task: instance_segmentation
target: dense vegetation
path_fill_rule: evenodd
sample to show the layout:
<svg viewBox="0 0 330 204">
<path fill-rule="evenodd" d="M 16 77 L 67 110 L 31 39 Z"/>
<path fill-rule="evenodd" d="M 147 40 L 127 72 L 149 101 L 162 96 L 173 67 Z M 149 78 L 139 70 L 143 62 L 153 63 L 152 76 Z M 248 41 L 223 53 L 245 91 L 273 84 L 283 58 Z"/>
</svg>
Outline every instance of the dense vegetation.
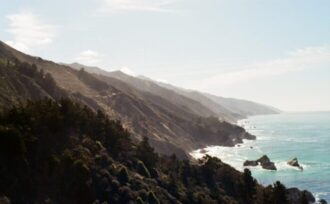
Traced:
<svg viewBox="0 0 330 204">
<path fill-rule="evenodd" d="M 0 58 L 0 109 L 9 105 L 15 104 L 26 101 L 28 99 L 36 100 L 41 99 L 45 97 L 57 99 L 66 96 L 65 92 L 58 87 L 54 79 L 49 73 L 45 73 L 43 69 L 39 69 L 35 64 L 30 64 L 18 61 L 19 60 L 5 60 Z"/>
<path fill-rule="evenodd" d="M 66 99 L 58 101 L 47 99 L 39 101 L 29 102 L 2 112 L 0 116 L 0 198 L 9 200 L 13 203 L 154 203 L 279 203 L 287 203 L 286 188 L 279 182 L 266 188 L 259 185 L 251 176 L 251 172 L 247 170 L 241 173 L 217 159 L 208 156 L 197 162 L 193 163 L 179 160 L 174 156 L 160 156 L 149 146 L 147 137 L 135 145 L 130 139 L 130 135 L 121 125 L 119 121 L 110 120 L 106 115 L 99 111 L 95 112 L 86 107 Z"/>
</svg>

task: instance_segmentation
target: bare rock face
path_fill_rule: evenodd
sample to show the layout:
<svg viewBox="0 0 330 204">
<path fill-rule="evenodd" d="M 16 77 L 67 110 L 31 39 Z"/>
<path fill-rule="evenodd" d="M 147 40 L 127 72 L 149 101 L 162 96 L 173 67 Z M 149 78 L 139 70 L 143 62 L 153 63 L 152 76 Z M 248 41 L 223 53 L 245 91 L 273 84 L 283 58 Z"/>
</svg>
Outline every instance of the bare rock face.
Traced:
<svg viewBox="0 0 330 204">
<path fill-rule="evenodd" d="M 276 166 L 275 166 L 274 162 L 271 162 L 267 155 L 263 155 L 262 157 L 257 160 L 247 160 L 242 164 L 245 166 L 256 166 L 260 164 L 262 167 L 263 168 L 269 170 L 277 170 Z"/>
<path fill-rule="evenodd" d="M 303 170 L 303 168 L 299 163 L 297 158 L 296 157 L 294 158 L 293 159 L 288 161 L 287 164 L 291 166 L 299 168 L 301 170 Z"/>
</svg>

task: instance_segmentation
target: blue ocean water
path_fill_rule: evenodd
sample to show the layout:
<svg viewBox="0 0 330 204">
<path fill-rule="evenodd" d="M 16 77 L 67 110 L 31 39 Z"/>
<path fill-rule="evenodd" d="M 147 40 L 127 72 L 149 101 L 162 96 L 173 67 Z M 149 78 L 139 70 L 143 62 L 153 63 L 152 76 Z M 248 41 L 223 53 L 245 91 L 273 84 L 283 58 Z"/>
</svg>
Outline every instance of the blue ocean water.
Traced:
<svg viewBox="0 0 330 204">
<path fill-rule="evenodd" d="M 243 170 L 243 162 L 248 159 L 253 160 L 257 159 L 265 154 L 274 162 L 278 169 L 277 171 L 271 171 L 265 170 L 260 167 L 251 167 L 250 169 L 254 177 L 261 183 L 265 185 L 271 184 L 279 180 L 288 187 L 297 187 L 301 189 L 307 189 L 313 193 L 318 199 L 322 198 L 330 202 L 330 112 L 308 112 L 304 113 L 285 113 L 274 115 L 257 116 L 246 119 L 239 122 L 247 131 L 257 136 L 257 140 L 253 141 L 244 140 L 244 144 L 233 147 L 223 147 L 215 146 L 206 148 L 207 154 L 218 157 L 223 161 L 231 165 L 239 170 Z M 296 156 L 305 170 L 301 171 L 285 163 Z M 198 157 L 204 156 L 197 150 L 192 153 L 193 156 Z"/>
</svg>

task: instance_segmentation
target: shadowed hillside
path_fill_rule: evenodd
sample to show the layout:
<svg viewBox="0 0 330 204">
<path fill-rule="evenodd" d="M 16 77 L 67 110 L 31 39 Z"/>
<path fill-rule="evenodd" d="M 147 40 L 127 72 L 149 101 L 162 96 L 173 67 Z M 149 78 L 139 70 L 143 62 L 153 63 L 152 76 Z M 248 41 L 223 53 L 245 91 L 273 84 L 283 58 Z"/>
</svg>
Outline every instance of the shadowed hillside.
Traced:
<svg viewBox="0 0 330 204">
<path fill-rule="evenodd" d="M 287 189 L 279 182 L 265 188 L 257 183 L 251 176 L 251 172 L 247 170 L 241 173 L 217 159 L 207 156 L 194 164 L 187 161 L 178 160 L 175 155 L 171 156 L 160 156 L 149 146 L 147 137 L 137 144 L 131 141 L 130 134 L 121 126 L 120 122 L 110 119 L 101 111 L 95 112 L 86 106 L 64 99 L 57 101 L 46 99 L 41 101 L 29 102 L 0 112 L 0 203 L 65 203 L 69 204 L 128 203 L 148 204 L 169 203 L 205 204 L 214 203 L 263 203 L 267 204 L 306 203 L 308 193 L 298 191 L 297 202 L 293 202 Z"/>
<path fill-rule="evenodd" d="M 151 93 L 162 97 L 166 99 L 170 99 L 173 103 L 183 106 L 187 106 L 197 114 L 203 116 L 207 116 L 212 115 L 219 118 L 220 120 L 224 120 L 235 123 L 239 119 L 245 118 L 249 116 L 280 113 L 280 110 L 269 106 L 245 100 L 230 98 L 226 98 L 196 91 L 180 88 L 166 83 L 155 81 L 149 78 L 142 76 L 134 77 L 119 71 L 108 72 L 96 67 L 85 66 L 77 63 L 69 64 L 70 67 L 80 70 L 78 69 L 84 68 L 88 72 L 100 75 L 113 77 L 121 80 L 141 90 L 150 92 Z M 197 102 L 200 107 L 195 107 Z M 208 111 L 205 111 L 206 107 Z"/>
<path fill-rule="evenodd" d="M 103 111 L 109 116 L 121 120 L 123 124 L 133 135 L 133 140 L 140 141 L 143 136 L 147 136 L 150 140 L 151 145 L 160 153 L 169 154 L 176 153 L 179 158 L 187 158 L 187 152 L 208 145 L 221 145 L 232 146 L 243 141 L 241 139 L 254 139 L 255 137 L 245 132 L 244 129 L 228 123 L 219 121 L 213 112 L 198 102 L 167 89 L 162 89 L 165 97 L 152 93 L 156 91 L 143 90 L 135 87 L 134 85 L 112 77 L 100 75 L 91 74 L 82 69 L 78 70 L 36 57 L 29 56 L 13 49 L 3 43 L 0 43 L 1 56 L 1 68 L 2 76 L 1 81 L 5 86 L 0 87 L 4 89 L 0 94 L 1 104 L 3 107 L 20 102 L 24 102 L 29 99 L 33 100 L 45 97 L 53 99 L 57 99 L 65 96 L 84 104 L 95 110 L 99 109 Z M 31 86 L 21 84 L 25 83 L 31 83 Z M 151 85 L 157 87 L 157 85 Z"/>
</svg>

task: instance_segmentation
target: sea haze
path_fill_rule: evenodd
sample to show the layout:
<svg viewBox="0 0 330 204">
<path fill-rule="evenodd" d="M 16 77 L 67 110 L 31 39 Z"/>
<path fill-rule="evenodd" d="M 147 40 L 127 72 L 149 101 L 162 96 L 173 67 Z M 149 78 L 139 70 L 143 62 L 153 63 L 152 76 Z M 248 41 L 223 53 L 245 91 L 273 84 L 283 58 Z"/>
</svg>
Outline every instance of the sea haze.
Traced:
<svg viewBox="0 0 330 204">
<path fill-rule="evenodd" d="M 241 145 L 232 148 L 215 146 L 206 148 L 207 154 L 218 157 L 239 170 L 243 170 L 243 162 L 248 159 L 253 160 L 257 159 L 265 154 L 275 163 L 278 169 L 277 171 L 271 171 L 265 170 L 260 167 L 254 167 L 250 168 L 254 177 L 261 183 L 265 185 L 271 184 L 278 179 L 288 187 L 296 187 L 310 190 L 318 198 L 322 198 L 330 202 L 330 119 L 330 112 L 305 112 L 303 113 L 285 113 L 274 115 L 255 116 L 238 122 L 251 133 L 257 136 L 257 140 L 253 141 L 246 141 Z M 305 170 L 301 171 L 296 168 L 287 165 L 286 162 L 296 156 Z M 203 155 L 197 150 L 191 154 L 196 157 L 200 157 Z"/>
</svg>

